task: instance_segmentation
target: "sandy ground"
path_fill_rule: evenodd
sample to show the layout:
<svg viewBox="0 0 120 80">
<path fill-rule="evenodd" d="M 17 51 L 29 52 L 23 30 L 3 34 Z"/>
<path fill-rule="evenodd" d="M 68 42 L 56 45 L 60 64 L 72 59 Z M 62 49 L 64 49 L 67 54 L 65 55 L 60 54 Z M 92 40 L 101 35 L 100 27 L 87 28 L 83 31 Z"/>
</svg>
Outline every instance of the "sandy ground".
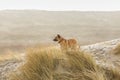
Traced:
<svg viewBox="0 0 120 80">
<path fill-rule="evenodd" d="M 15 71 L 21 62 L 16 60 L 9 60 L 11 61 L 7 61 L 0 63 L 0 80 L 8 80 L 7 77 L 8 79 L 8 74 L 9 74 L 13 71 Z"/>
<path fill-rule="evenodd" d="M 24 64 L 23 61 L 24 63 L 25 55 L 24 54 L 20 54 L 19 57 L 21 58 L 18 58 L 8 59 L 0 62 L 0 80 L 10 80 L 8 79 L 9 75 L 10 74 L 15 71 L 16 71 L 16 70 L 19 66 Z"/>
<path fill-rule="evenodd" d="M 102 66 L 106 67 L 110 67 L 110 66 L 114 68 L 117 67 L 119 68 L 120 66 L 120 56 L 117 56 L 111 53 L 111 52 L 117 45 L 118 44 L 120 43 L 120 39 L 116 39 L 116 40 L 107 41 L 99 43 L 98 43 L 91 45 L 84 46 L 80 47 L 83 48 L 81 49 L 92 54 L 96 61 L 96 62 Z"/>
<path fill-rule="evenodd" d="M 81 49 L 92 54 L 92 55 L 95 59 L 97 63 L 101 65 L 101 66 L 108 67 L 112 66 L 113 68 L 118 67 L 119 69 L 120 65 L 120 60 L 119 56 L 116 56 L 112 54 L 110 54 L 110 51 L 115 48 L 115 47 L 120 41 L 120 39 L 115 39 L 117 40 L 114 40 L 103 42 L 90 45 L 82 46 L 81 45 Z M 7 79 L 9 74 L 17 69 L 23 62 L 22 60 L 18 61 L 20 60 L 13 60 L 15 59 L 6 61 L 0 63 L 0 80 L 9 80 Z"/>
</svg>

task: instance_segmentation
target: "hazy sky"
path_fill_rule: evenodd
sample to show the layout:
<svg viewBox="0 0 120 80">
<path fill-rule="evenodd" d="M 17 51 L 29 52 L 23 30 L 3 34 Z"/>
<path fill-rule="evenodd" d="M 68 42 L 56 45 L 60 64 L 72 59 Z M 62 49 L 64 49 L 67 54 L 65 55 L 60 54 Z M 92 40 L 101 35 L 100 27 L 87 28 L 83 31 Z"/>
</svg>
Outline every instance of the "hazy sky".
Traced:
<svg viewBox="0 0 120 80">
<path fill-rule="evenodd" d="M 76 10 L 89 11 L 87 10 L 92 11 L 113 11 L 120 10 L 120 0 L 0 0 L 0 8 L 1 10 L 6 9 L 32 9 L 47 10 L 56 10 L 54 11 L 58 10 L 56 11 L 63 10 Z"/>
</svg>

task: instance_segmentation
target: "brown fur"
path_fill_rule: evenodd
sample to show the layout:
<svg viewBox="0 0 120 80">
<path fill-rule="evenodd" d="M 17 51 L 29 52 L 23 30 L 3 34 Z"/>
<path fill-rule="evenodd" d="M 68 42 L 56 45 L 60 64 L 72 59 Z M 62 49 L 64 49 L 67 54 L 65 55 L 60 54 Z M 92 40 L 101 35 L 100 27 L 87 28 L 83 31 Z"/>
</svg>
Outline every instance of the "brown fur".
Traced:
<svg viewBox="0 0 120 80">
<path fill-rule="evenodd" d="M 66 51 L 71 50 L 77 50 L 77 45 L 78 47 L 77 41 L 74 39 L 67 39 L 69 40 L 65 39 L 58 34 L 53 40 L 53 41 L 57 41 L 60 45 L 61 49 L 65 51 L 68 50 Z"/>
</svg>

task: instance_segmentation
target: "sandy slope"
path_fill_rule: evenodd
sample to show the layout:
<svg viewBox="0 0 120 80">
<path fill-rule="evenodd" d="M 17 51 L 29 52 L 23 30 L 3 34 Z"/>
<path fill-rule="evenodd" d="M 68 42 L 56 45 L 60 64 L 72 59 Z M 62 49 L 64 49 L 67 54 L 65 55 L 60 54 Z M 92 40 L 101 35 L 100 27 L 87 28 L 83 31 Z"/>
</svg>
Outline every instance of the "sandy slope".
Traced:
<svg viewBox="0 0 120 80">
<path fill-rule="evenodd" d="M 111 54 L 111 51 L 116 47 L 119 42 L 120 44 L 120 39 L 115 39 L 117 40 L 113 40 L 104 42 L 98 43 L 91 45 L 84 46 L 80 47 L 83 48 L 81 49 L 87 52 L 92 53 L 93 57 L 97 60 L 95 61 L 102 66 L 107 67 L 111 67 L 109 66 L 116 67 L 120 67 L 120 56 L 117 56 L 113 54 Z"/>
<path fill-rule="evenodd" d="M 11 61 L 6 61 L 0 64 L 0 80 L 7 80 L 8 76 L 8 74 L 9 74 L 13 71 L 19 66 L 20 62 L 21 61 L 13 60 L 9 60 Z"/>
<path fill-rule="evenodd" d="M 120 39 L 115 39 L 117 40 L 114 40 L 103 42 L 90 45 L 85 46 L 81 46 L 81 49 L 92 54 L 92 55 L 96 60 L 96 62 L 102 66 L 107 67 L 111 66 L 114 67 L 120 67 L 120 60 L 119 56 L 117 56 L 110 54 L 110 52 L 120 41 Z M 7 61 L 0 63 L 0 80 L 7 80 L 8 74 L 15 70 L 20 66 L 23 61 L 15 60 L 11 60 Z"/>
</svg>

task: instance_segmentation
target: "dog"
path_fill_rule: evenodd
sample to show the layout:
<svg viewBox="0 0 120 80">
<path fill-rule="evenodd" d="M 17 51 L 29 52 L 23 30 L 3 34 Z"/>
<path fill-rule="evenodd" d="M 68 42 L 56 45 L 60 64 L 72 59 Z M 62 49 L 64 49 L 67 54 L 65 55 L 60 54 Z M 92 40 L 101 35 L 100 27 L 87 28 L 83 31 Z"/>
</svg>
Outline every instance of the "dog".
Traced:
<svg viewBox="0 0 120 80">
<path fill-rule="evenodd" d="M 72 51 L 70 50 L 74 51 L 78 50 L 78 45 L 76 40 L 74 39 L 68 39 L 68 40 L 62 37 L 61 35 L 57 34 L 57 36 L 52 40 L 58 42 L 60 45 L 62 51 L 70 51 L 68 50 Z"/>
</svg>

